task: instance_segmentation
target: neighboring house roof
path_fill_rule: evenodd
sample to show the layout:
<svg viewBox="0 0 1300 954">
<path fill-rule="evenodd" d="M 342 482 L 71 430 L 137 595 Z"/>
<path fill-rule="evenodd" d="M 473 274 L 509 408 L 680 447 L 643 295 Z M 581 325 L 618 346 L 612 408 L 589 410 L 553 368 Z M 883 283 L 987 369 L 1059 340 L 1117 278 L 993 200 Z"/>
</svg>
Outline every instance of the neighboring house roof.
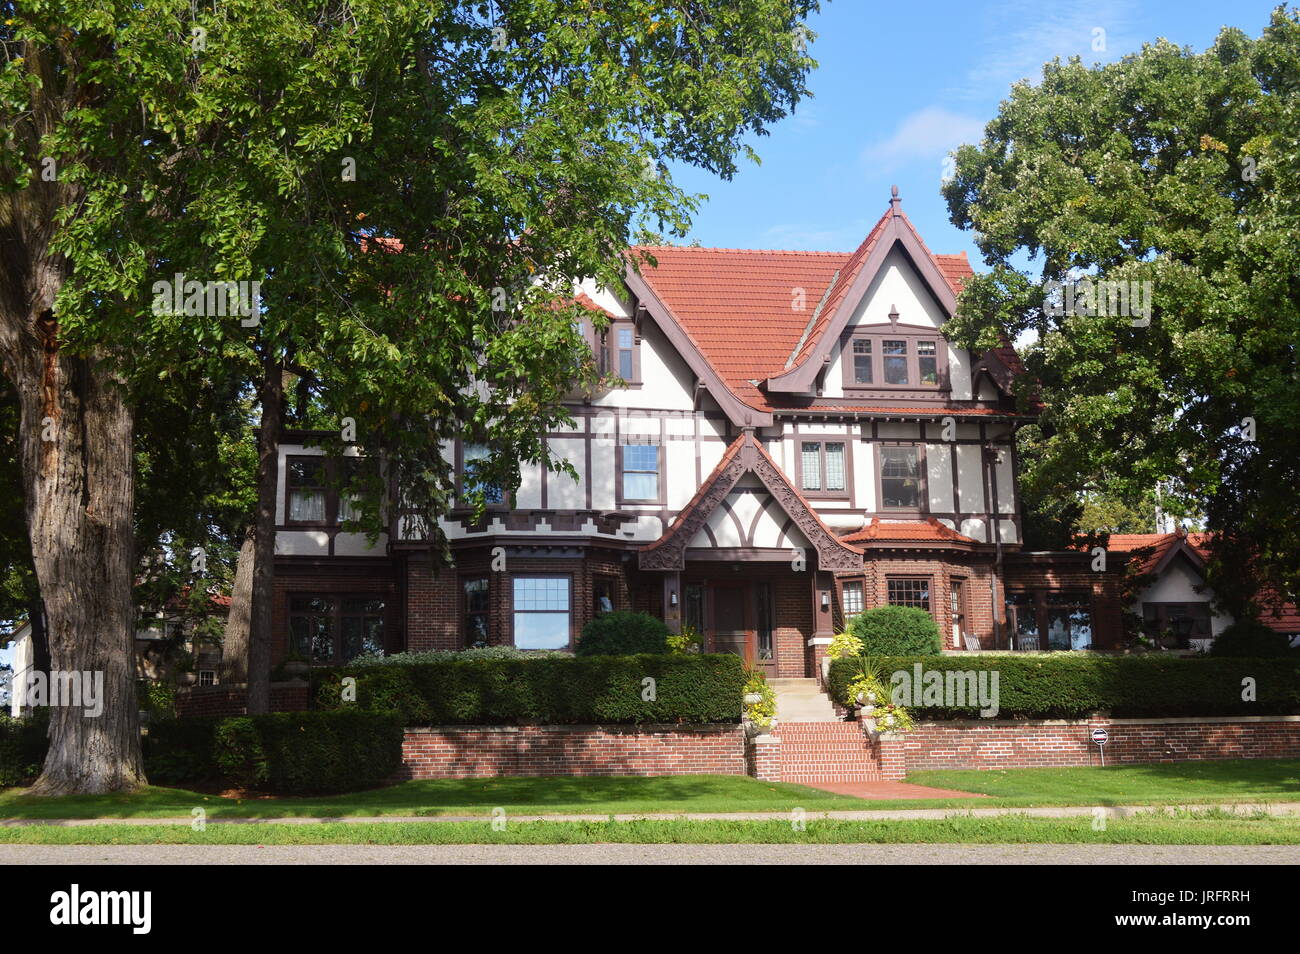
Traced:
<svg viewBox="0 0 1300 954">
<path fill-rule="evenodd" d="M 1107 550 L 1126 554 L 1140 574 L 1160 574 L 1178 554 L 1184 554 L 1201 574 L 1209 559 L 1211 534 L 1176 532 L 1161 534 L 1110 534 Z M 1295 601 L 1280 597 L 1274 589 L 1265 587 L 1258 593 L 1256 601 L 1260 609 L 1260 622 L 1279 633 L 1294 634 L 1300 633 L 1300 612 Z"/>
<path fill-rule="evenodd" d="M 809 541 L 818 556 L 820 569 L 861 569 L 863 552 L 835 535 L 803 496 L 786 477 L 760 443 L 747 431 L 734 440 L 692 498 L 658 539 L 637 551 L 640 569 L 679 570 L 685 568 L 685 549 L 744 474 L 753 473 Z"/>
<path fill-rule="evenodd" d="M 1110 534 L 1106 550 L 1126 554 L 1142 574 L 1161 572 L 1178 553 L 1185 553 L 1198 570 L 1202 570 L 1209 555 L 1209 534 L 1178 531 L 1164 534 Z"/>
<path fill-rule="evenodd" d="M 955 544 L 973 545 L 979 542 L 947 527 L 931 516 L 921 521 L 881 521 L 879 517 L 874 517 L 864 527 L 840 538 L 846 543 L 909 544 Z"/>
<path fill-rule="evenodd" d="M 729 397 L 767 418 L 749 416 L 745 424 L 770 423 L 770 412 L 788 406 L 820 411 L 902 410 L 836 404 L 834 399 L 794 404 L 796 394 L 805 393 L 891 249 L 902 247 L 944 311 L 951 316 L 962 282 L 974 273 L 965 255 L 936 255 L 928 249 L 900 207 L 896 188 L 889 208 L 854 252 L 779 251 L 638 245 L 630 253 L 641 269 L 627 271 L 628 285 L 670 336 L 678 337 L 703 360 L 692 365 L 702 379 L 709 377 L 698 365 L 703 363 L 726 391 Z M 1011 374 L 1024 370 L 1009 344 L 995 353 Z M 987 413 L 938 407 L 916 409 L 920 414 Z M 794 309 L 796 295 L 801 299 L 803 310 Z"/>
</svg>

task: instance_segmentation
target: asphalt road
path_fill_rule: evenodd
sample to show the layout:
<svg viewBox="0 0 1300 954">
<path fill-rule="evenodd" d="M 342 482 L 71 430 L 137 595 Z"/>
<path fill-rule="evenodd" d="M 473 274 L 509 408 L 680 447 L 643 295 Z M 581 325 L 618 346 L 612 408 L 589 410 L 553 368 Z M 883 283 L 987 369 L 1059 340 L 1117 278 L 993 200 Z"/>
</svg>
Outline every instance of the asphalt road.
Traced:
<svg viewBox="0 0 1300 954">
<path fill-rule="evenodd" d="M 373 865 L 424 864 L 622 864 L 864 864 L 934 864 L 1221 865 L 1300 865 L 1300 846 L 1152 846 L 1130 845 L 759 845 L 585 844 L 525 846 L 489 845 L 406 846 L 351 845 L 248 846 L 127 845 L 90 846 L 0 845 L 0 865 L 220 865 L 366 864 Z"/>
</svg>

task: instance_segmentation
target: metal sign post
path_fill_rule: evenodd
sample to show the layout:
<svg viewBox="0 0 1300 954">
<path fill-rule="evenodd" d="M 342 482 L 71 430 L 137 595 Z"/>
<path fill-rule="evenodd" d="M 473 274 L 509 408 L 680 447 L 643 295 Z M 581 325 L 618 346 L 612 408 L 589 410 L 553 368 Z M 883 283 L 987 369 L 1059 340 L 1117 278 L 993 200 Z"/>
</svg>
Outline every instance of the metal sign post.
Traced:
<svg viewBox="0 0 1300 954">
<path fill-rule="evenodd" d="M 1108 733 L 1106 729 L 1102 728 L 1097 728 L 1092 730 L 1091 735 L 1091 740 L 1098 745 L 1102 768 L 1105 764 L 1104 757 L 1104 747 L 1108 740 Z"/>
</svg>

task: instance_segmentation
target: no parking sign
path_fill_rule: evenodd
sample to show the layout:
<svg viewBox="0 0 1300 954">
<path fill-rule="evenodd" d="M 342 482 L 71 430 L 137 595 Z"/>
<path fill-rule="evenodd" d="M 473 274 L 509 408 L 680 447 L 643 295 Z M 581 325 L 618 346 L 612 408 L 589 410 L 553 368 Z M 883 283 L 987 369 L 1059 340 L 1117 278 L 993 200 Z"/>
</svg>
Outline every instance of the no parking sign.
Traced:
<svg viewBox="0 0 1300 954">
<path fill-rule="evenodd" d="M 1091 741 L 1098 745 L 1102 766 L 1104 766 L 1104 746 L 1108 740 L 1108 731 L 1104 728 L 1094 728 L 1091 733 Z"/>
</svg>

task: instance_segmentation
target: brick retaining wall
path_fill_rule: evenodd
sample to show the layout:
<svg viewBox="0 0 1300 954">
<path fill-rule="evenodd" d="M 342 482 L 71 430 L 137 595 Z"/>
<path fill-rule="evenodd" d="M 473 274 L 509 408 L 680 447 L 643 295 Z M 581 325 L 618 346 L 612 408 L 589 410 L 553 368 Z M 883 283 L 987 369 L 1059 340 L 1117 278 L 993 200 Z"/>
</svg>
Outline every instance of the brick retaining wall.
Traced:
<svg viewBox="0 0 1300 954">
<path fill-rule="evenodd" d="M 467 778 L 506 776 L 636 776 L 706 774 L 746 775 L 745 740 L 740 725 L 648 726 L 453 726 L 408 728 L 403 746 L 403 766 L 397 777 L 404 779 Z"/>
<path fill-rule="evenodd" d="M 995 769 L 1100 765 L 1098 747 L 1090 741 L 1091 730 L 1101 727 L 1109 732 L 1104 754 L 1107 765 L 1243 758 L 1300 758 L 1300 716 L 1157 719 L 1114 719 L 1096 715 L 1088 720 L 1066 721 L 920 723 L 913 732 L 884 736 L 877 742 L 883 779 L 899 779 L 910 772 L 935 769 Z"/>
</svg>

